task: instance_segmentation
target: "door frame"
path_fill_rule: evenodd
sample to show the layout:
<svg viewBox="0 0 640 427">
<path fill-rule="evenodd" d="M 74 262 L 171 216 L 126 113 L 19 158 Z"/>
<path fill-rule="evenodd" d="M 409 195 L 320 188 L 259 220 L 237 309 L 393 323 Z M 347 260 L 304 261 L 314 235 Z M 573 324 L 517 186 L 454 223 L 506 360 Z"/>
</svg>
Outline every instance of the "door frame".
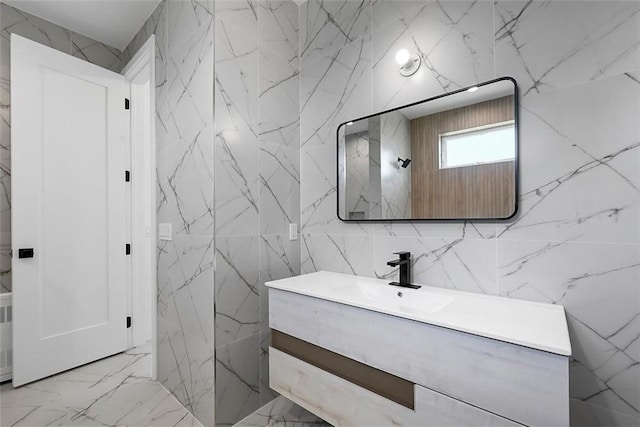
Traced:
<svg viewBox="0 0 640 427">
<path fill-rule="evenodd" d="M 131 107 L 130 125 L 130 169 L 131 173 L 130 212 L 130 227 L 132 243 L 131 266 L 143 260 L 145 255 L 149 257 L 150 265 L 144 280 L 149 280 L 149 294 L 141 295 L 136 291 L 139 280 L 134 273 L 134 269 L 130 267 L 129 307 L 135 329 L 136 319 L 148 316 L 147 321 L 151 322 L 151 349 L 152 363 L 151 376 L 153 380 L 157 380 L 157 300 L 156 296 L 157 276 L 156 241 L 157 237 L 156 200 L 156 140 L 155 57 L 156 51 L 155 34 L 148 39 L 123 69 L 121 73 L 128 82 L 141 78 L 148 83 L 149 93 L 142 95 L 130 90 Z M 143 151 L 138 148 L 146 144 L 133 131 L 133 123 L 149 126 L 149 144 Z M 135 220 L 140 214 L 149 219 L 149 224 L 145 227 Z M 142 105 L 146 100 L 150 108 L 146 111 L 134 108 L 135 105 Z M 145 298 L 150 298 L 150 313 L 144 313 Z M 129 330 L 128 339 L 129 347 L 133 346 L 133 334 Z M 150 185 L 144 189 L 144 179 L 136 178 L 146 176 Z M 138 194 L 144 194 L 146 202 L 135 198 Z M 137 243 L 144 242 L 144 237 L 149 237 L 148 245 Z"/>
</svg>

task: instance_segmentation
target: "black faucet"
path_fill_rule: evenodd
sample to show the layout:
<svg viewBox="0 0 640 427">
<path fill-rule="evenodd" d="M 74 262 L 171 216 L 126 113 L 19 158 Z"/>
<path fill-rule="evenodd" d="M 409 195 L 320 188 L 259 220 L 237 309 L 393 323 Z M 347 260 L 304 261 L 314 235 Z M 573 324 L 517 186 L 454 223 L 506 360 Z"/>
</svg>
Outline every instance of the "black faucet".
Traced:
<svg viewBox="0 0 640 427">
<path fill-rule="evenodd" d="M 400 258 L 396 260 L 388 261 L 386 265 L 394 267 L 399 266 L 400 274 L 399 282 L 389 282 L 390 285 L 403 287 L 415 289 L 419 289 L 421 286 L 419 285 L 411 284 L 411 269 L 410 271 L 411 260 L 410 259 L 411 253 L 402 251 L 402 252 L 393 253 L 399 255 Z"/>
</svg>

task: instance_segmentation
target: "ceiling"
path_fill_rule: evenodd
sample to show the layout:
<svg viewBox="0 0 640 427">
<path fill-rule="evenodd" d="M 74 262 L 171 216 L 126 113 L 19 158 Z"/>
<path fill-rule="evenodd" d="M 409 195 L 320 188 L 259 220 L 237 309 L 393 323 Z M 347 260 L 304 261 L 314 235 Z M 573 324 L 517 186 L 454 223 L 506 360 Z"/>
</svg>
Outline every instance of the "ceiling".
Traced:
<svg viewBox="0 0 640 427">
<path fill-rule="evenodd" d="M 79 33 L 113 47 L 122 50 L 126 47 L 151 14 L 161 0 L 2 0 L 7 4 L 73 31 Z"/>
</svg>

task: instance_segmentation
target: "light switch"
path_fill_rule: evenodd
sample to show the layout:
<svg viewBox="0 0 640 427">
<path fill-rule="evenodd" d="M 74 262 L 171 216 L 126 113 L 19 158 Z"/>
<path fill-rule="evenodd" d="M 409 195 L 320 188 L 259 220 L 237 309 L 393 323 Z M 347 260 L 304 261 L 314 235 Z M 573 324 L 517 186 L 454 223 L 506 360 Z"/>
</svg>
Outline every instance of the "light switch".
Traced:
<svg viewBox="0 0 640 427">
<path fill-rule="evenodd" d="M 290 241 L 294 241 L 298 239 L 298 235 L 297 224 L 295 223 L 290 223 L 289 226 L 289 239 Z"/>
<path fill-rule="evenodd" d="M 172 239 L 172 224 L 170 223 L 160 223 L 159 226 L 158 232 L 158 236 L 159 240 L 171 241 Z"/>
</svg>

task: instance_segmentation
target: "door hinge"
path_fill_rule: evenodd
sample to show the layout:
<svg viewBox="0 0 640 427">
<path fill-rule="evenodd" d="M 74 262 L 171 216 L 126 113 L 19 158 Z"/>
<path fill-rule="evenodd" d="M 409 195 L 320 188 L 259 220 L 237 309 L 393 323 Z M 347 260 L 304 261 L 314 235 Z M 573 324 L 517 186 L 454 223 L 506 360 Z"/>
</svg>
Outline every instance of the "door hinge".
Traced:
<svg viewBox="0 0 640 427">
<path fill-rule="evenodd" d="M 126 255 L 130 255 L 131 253 L 131 244 L 127 243 L 126 246 L 125 252 L 126 250 Z"/>
<path fill-rule="evenodd" d="M 130 108 L 130 100 L 127 98 L 125 98 L 125 110 L 129 110 Z"/>
<path fill-rule="evenodd" d="M 130 171 L 125 171 L 125 182 L 130 182 L 131 178 L 131 175 Z"/>
<path fill-rule="evenodd" d="M 132 324 L 132 320 L 131 316 L 127 316 L 126 319 L 126 328 L 131 328 Z"/>
</svg>

